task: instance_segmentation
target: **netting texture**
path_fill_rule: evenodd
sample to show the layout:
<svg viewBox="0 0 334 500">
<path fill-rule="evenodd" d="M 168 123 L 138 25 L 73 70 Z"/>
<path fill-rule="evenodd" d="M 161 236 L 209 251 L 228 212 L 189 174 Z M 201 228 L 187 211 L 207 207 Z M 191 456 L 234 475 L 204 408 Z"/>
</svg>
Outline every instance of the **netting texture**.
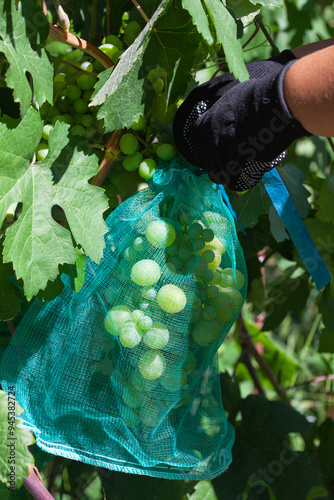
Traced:
<svg viewBox="0 0 334 500">
<path fill-rule="evenodd" d="M 24 409 L 24 424 L 35 433 L 38 445 L 48 452 L 114 470 L 173 479 L 210 479 L 224 471 L 231 462 L 234 430 L 227 420 L 222 403 L 217 352 L 243 305 L 247 284 L 247 277 L 243 254 L 238 241 L 233 220 L 222 200 L 220 191 L 205 175 L 198 177 L 178 160 L 168 164 L 162 163 L 147 188 L 121 204 L 107 219 L 109 229 L 103 258 L 98 265 L 88 260 L 84 285 L 79 293 L 72 292 L 69 277 L 63 276 L 65 287 L 62 295 L 50 302 L 41 302 L 36 299 L 22 319 L 1 361 L 0 372 L 3 389 L 14 386 L 17 400 Z"/>
</svg>

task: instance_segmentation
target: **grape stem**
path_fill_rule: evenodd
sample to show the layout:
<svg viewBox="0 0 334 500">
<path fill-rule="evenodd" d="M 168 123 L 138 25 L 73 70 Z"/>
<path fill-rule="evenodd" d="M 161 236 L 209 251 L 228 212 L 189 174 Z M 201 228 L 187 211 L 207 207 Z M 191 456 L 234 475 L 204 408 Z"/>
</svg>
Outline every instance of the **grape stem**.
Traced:
<svg viewBox="0 0 334 500">
<path fill-rule="evenodd" d="M 58 23 L 61 28 L 67 31 L 70 27 L 70 22 L 68 16 L 61 5 L 59 1 L 60 0 L 53 0 L 53 3 L 58 17 L 59 23 Z"/>
<path fill-rule="evenodd" d="M 244 322 L 241 313 L 237 319 L 238 331 L 239 329 L 240 342 L 243 348 L 246 348 L 250 354 L 257 362 L 262 371 L 266 376 L 271 383 L 280 399 L 289 406 L 292 406 L 290 401 L 286 393 L 284 388 L 280 386 L 277 379 L 275 375 L 271 370 L 269 366 L 258 351 L 253 343 L 252 338 Z M 250 373 L 251 377 L 252 375 L 251 371 Z"/>
<path fill-rule="evenodd" d="M 53 500 L 53 497 L 46 488 L 41 480 L 40 474 L 36 475 L 35 471 L 35 467 L 31 465 L 29 468 L 29 475 L 25 478 L 23 483 L 25 487 L 29 492 L 35 500 Z"/>
<path fill-rule="evenodd" d="M 104 157 L 99 166 L 99 171 L 96 175 L 91 182 L 91 184 L 98 186 L 102 185 L 110 170 L 115 161 L 121 152 L 119 147 L 119 143 L 120 139 L 124 133 L 124 129 L 119 131 L 115 131 L 113 132 L 105 145 L 105 153 Z"/>
<path fill-rule="evenodd" d="M 132 2 L 135 6 L 141 15 L 144 19 L 147 24 L 149 21 L 149 19 L 145 13 L 142 8 L 137 2 L 136 0 L 132 0 Z"/>
<path fill-rule="evenodd" d="M 49 34 L 50 38 L 55 41 L 59 41 L 83 51 L 87 53 L 96 59 L 107 69 L 115 65 L 110 58 L 99 49 L 85 40 L 78 37 L 74 35 L 68 31 L 63 29 L 57 24 L 49 24 L 50 29 Z"/>
<path fill-rule="evenodd" d="M 262 31 L 272 48 L 275 55 L 279 55 L 280 54 L 280 50 L 279 49 L 275 43 L 267 29 L 264 25 L 263 20 L 263 15 L 259 13 L 255 16 L 254 20 L 255 26 L 258 26 Z"/>
</svg>

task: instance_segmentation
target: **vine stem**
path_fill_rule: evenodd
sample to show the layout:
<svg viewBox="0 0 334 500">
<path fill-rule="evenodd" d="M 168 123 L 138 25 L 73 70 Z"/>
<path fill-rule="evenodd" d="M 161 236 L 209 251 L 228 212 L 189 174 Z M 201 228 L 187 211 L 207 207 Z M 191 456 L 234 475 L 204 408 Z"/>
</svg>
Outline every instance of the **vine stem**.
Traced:
<svg viewBox="0 0 334 500">
<path fill-rule="evenodd" d="M 327 375 L 315 377 L 312 379 L 311 379 L 286 387 L 286 390 L 289 390 L 294 389 L 301 386 L 310 384 L 311 383 L 316 383 L 325 382 L 333 380 L 334 382 L 334 374 L 329 374 L 331 375 Z"/>
<path fill-rule="evenodd" d="M 98 19 L 98 14 L 99 0 L 92 0 L 91 11 L 91 24 L 89 34 L 89 38 L 90 42 L 99 42 L 99 38 Z"/>
<path fill-rule="evenodd" d="M 241 340 L 242 346 L 246 348 L 252 356 L 257 362 L 262 371 L 266 376 L 271 383 L 280 399 L 289 406 L 292 406 L 290 401 L 286 393 L 284 388 L 280 386 L 275 375 L 271 370 L 269 366 L 258 351 L 252 341 L 252 338 L 248 331 L 243 319 L 241 313 L 237 319 L 237 323 Z"/>
<path fill-rule="evenodd" d="M 275 43 L 263 22 L 263 17 L 260 13 L 255 16 L 254 21 L 255 25 L 259 27 L 263 33 L 270 44 L 276 56 L 280 54 L 280 50 L 279 49 Z"/>
<path fill-rule="evenodd" d="M 121 152 L 119 147 L 119 143 L 120 139 L 124 133 L 124 129 L 119 131 L 115 131 L 112 133 L 105 146 L 105 154 L 103 159 L 99 167 L 99 171 L 96 175 L 91 182 L 91 184 L 98 186 L 102 185 L 110 170 L 115 161 Z"/>
<path fill-rule="evenodd" d="M 54 500 L 52 495 L 49 492 L 36 474 L 33 466 L 29 466 L 29 475 L 25 478 L 23 483 L 25 487 L 29 492 L 35 500 Z"/>
<path fill-rule="evenodd" d="M 145 13 L 142 8 L 137 2 L 136 0 L 132 0 L 132 2 L 135 6 L 141 15 L 144 19 L 147 24 L 149 22 L 149 18 L 148 17 Z"/>
<path fill-rule="evenodd" d="M 50 28 L 49 35 L 51 39 L 55 41 L 59 41 L 83 51 L 94 57 L 96 59 L 107 69 L 115 65 L 110 58 L 94 45 L 74 35 L 68 31 L 63 29 L 57 24 L 50 24 L 49 26 Z"/>
</svg>

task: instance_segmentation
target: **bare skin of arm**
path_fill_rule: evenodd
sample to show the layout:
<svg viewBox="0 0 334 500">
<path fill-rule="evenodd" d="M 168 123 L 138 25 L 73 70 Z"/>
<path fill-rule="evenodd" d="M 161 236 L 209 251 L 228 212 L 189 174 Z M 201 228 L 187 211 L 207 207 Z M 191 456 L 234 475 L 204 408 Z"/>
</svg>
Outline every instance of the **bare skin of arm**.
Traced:
<svg viewBox="0 0 334 500">
<path fill-rule="evenodd" d="M 312 134 L 321 136 L 330 137 L 334 137 L 334 39 L 330 39 L 301 47 L 293 50 L 294 54 L 299 58 L 287 71 L 284 81 L 284 94 L 286 102 L 291 112 L 306 130 Z"/>
</svg>

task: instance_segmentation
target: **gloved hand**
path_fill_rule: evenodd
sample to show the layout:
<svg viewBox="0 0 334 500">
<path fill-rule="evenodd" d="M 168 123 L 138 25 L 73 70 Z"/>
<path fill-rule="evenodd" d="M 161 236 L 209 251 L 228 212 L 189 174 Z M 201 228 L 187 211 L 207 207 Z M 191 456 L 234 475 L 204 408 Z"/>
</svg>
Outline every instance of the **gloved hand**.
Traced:
<svg viewBox="0 0 334 500">
<path fill-rule="evenodd" d="M 223 184 L 233 190 L 242 191 L 252 188 L 257 184 L 265 173 L 280 163 L 286 155 L 286 149 L 295 139 L 310 135 L 292 115 L 287 107 L 283 93 L 283 82 L 286 71 L 296 59 L 292 51 L 286 50 L 279 55 L 264 61 L 250 63 L 247 67 L 251 79 L 241 83 L 230 73 L 225 73 L 195 88 L 182 104 L 176 114 L 173 127 L 175 143 L 180 153 L 191 163 L 206 171 L 213 182 Z"/>
</svg>

